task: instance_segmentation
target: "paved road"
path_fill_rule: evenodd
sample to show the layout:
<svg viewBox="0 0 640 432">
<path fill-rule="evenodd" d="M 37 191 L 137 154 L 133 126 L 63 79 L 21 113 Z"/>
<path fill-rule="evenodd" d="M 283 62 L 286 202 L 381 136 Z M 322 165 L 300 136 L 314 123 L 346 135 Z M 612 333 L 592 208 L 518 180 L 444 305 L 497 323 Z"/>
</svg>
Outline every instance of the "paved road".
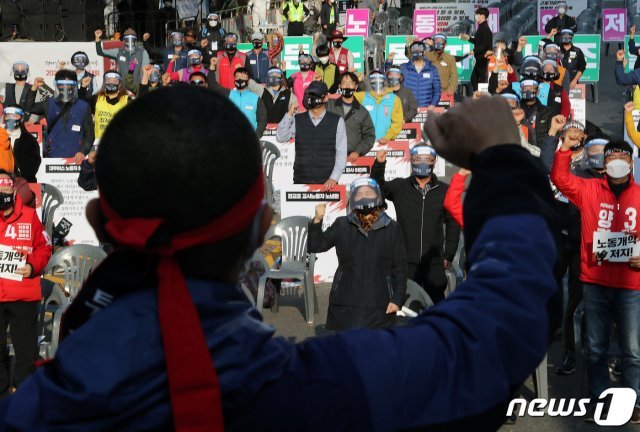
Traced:
<svg viewBox="0 0 640 432">
<path fill-rule="evenodd" d="M 321 283 L 317 288 L 319 307 L 319 312 L 314 325 L 306 325 L 304 318 L 304 306 L 301 288 L 284 289 L 285 294 L 282 298 L 280 310 L 277 314 L 267 309 L 264 314 L 265 320 L 276 327 L 278 335 L 286 338 L 293 342 L 298 342 L 310 337 L 328 334 L 324 328 L 330 285 Z M 611 53 L 602 59 L 599 104 L 587 102 L 587 118 L 613 137 L 622 137 L 622 87 L 616 85 L 613 76 L 613 70 L 615 55 L 615 47 L 612 47 Z M 600 430 L 598 426 L 587 424 L 580 418 L 554 418 L 546 417 L 527 417 L 519 419 L 515 425 L 504 426 L 501 431 L 507 432 L 516 431 L 521 432 L 550 431 L 565 432 L 582 431 L 586 432 Z M 577 374 L 567 377 L 554 376 L 553 371 L 561 361 L 562 353 L 561 339 L 557 338 L 552 344 L 549 351 L 549 392 L 551 398 L 559 398 L 584 397 L 585 381 Z M 522 392 L 524 397 L 530 400 L 534 398 L 533 383 L 529 378 Z M 614 430 L 625 431 L 640 431 L 640 426 L 627 425 Z M 450 166 L 447 175 L 454 170 Z"/>
</svg>

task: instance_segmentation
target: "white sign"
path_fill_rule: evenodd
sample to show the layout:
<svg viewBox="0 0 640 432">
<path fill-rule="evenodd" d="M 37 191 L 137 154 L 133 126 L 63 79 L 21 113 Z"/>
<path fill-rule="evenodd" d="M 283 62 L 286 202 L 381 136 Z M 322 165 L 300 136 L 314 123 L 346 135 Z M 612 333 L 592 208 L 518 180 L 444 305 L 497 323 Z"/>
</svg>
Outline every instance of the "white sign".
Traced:
<svg viewBox="0 0 640 432">
<path fill-rule="evenodd" d="M 599 261 L 620 262 L 628 262 L 631 257 L 640 256 L 640 243 L 635 235 L 621 232 L 604 232 L 596 231 L 593 237 L 593 246 L 592 251 L 596 256 Z"/>
<path fill-rule="evenodd" d="M 39 182 L 53 185 L 61 191 L 64 199 L 63 205 L 58 208 L 54 215 L 54 226 L 58 223 L 63 217 L 73 224 L 69 233 L 66 238 L 71 244 L 89 244 L 98 245 L 98 241 L 94 231 L 89 224 L 85 215 L 85 208 L 88 201 L 99 196 L 97 191 L 87 192 L 80 188 L 77 182 L 80 166 L 75 164 L 72 159 L 56 158 L 43 158 L 37 176 Z"/>
<path fill-rule="evenodd" d="M 0 245 L 0 278 L 18 281 L 22 281 L 23 276 L 15 273 L 17 269 L 26 265 L 26 256 L 22 253 L 9 246 L 4 245 Z M 9 225 L 8 228 L 14 227 L 13 225 Z"/>
<path fill-rule="evenodd" d="M 581 122 L 584 126 L 586 123 L 586 86 L 583 84 L 579 84 L 575 88 L 570 90 L 569 95 L 569 99 L 571 107 L 572 113 L 572 119 Z"/>
</svg>

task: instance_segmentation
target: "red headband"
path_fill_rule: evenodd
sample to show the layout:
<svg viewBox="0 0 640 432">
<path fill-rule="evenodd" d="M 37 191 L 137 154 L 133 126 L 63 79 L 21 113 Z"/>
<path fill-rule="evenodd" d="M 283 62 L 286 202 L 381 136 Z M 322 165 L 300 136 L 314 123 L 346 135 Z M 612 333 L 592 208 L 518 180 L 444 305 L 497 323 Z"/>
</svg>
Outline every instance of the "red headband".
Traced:
<svg viewBox="0 0 640 432">
<path fill-rule="evenodd" d="M 190 295 L 180 268 L 173 256 L 175 252 L 195 246 L 214 243 L 238 233 L 250 226 L 260 208 L 264 194 L 263 176 L 261 172 L 244 198 L 224 214 L 203 226 L 190 231 L 174 235 L 170 240 L 170 244 L 149 249 L 146 244 L 155 232 L 165 221 L 161 219 L 121 218 L 101 196 L 100 203 L 103 213 L 108 220 L 105 226 L 106 232 L 121 245 L 158 254 L 162 257 L 157 267 L 158 283 L 158 312 L 167 367 L 167 372 L 175 430 L 179 432 L 222 432 L 224 428 L 222 405 L 218 376 L 209 351 L 199 317 Z"/>
</svg>

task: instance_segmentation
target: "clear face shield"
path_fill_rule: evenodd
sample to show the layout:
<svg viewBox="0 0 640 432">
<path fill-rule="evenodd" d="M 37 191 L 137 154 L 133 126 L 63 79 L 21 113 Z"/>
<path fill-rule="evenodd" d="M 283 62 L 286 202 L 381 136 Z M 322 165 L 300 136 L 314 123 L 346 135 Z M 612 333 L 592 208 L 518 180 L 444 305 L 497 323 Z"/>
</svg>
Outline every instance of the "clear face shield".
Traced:
<svg viewBox="0 0 640 432">
<path fill-rule="evenodd" d="M 434 148 L 430 146 L 418 144 L 412 148 L 410 152 L 410 160 L 413 175 L 419 178 L 425 178 L 432 175 L 437 156 L 437 154 Z"/>
<path fill-rule="evenodd" d="M 104 78 L 104 82 L 105 92 L 111 94 L 116 93 L 120 90 L 120 86 L 122 82 L 122 77 L 118 74 L 114 72 L 110 72 L 105 74 Z"/>
<path fill-rule="evenodd" d="M 201 64 L 202 60 L 202 56 L 199 50 L 190 50 L 188 54 L 188 65 L 191 66 L 197 66 Z"/>
<path fill-rule="evenodd" d="M 5 129 L 8 131 L 12 131 L 18 129 L 24 114 L 24 110 L 14 107 L 8 107 L 3 110 L 4 117 L 3 117 Z"/>
<path fill-rule="evenodd" d="M 71 80 L 59 80 L 55 82 L 57 91 L 58 91 L 60 101 L 64 103 L 68 103 L 77 100 L 77 81 Z"/>
<path fill-rule="evenodd" d="M 411 58 L 415 60 L 423 58 L 426 50 L 426 46 L 421 43 L 417 43 L 419 44 L 414 44 L 410 46 L 410 52 Z"/>
<path fill-rule="evenodd" d="M 353 212 L 356 211 L 365 214 L 370 213 L 377 208 L 383 205 L 382 195 L 379 187 L 376 181 L 370 178 L 359 178 L 352 182 L 350 186 L 349 203 L 349 212 Z"/>
<path fill-rule="evenodd" d="M 283 77 L 284 75 L 282 71 L 280 70 L 275 70 L 275 69 L 268 72 L 267 82 L 267 86 L 274 88 L 279 88 L 282 84 Z"/>
<path fill-rule="evenodd" d="M 178 32 L 174 32 L 172 33 L 171 34 L 171 42 L 173 46 L 182 46 L 184 42 L 184 37 L 182 33 Z"/>
<path fill-rule="evenodd" d="M 76 54 L 72 59 L 72 63 L 74 67 L 78 70 L 83 70 L 88 66 L 89 62 L 89 60 L 87 56 L 83 54 Z"/>
<path fill-rule="evenodd" d="M 27 78 L 29 73 L 29 65 L 25 62 L 17 62 L 13 64 L 12 69 L 12 73 L 16 81 L 26 81 Z"/>
<path fill-rule="evenodd" d="M 124 47 L 127 52 L 132 53 L 135 49 L 137 41 L 137 37 L 133 35 L 127 35 L 125 36 L 124 37 Z"/>
<path fill-rule="evenodd" d="M 563 30 L 560 35 L 560 40 L 562 44 L 571 44 L 573 39 L 573 32 L 569 31 Z"/>
<path fill-rule="evenodd" d="M 389 87 L 391 88 L 395 88 L 401 85 L 402 78 L 402 74 L 399 68 L 392 68 L 388 70 L 387 75 L 387 82 Z"/>
<path fill-rule="evenodd" d="M 150 74 L 149 78 L 149 82 L 152 83 L 156 83 L 160 81 L 162 73 L 159 65 L 153 65 L 153 69 Z"/>
<path fill-rule="evenodd" d="M 308 71 L 311 69 L 312 63 L 313 62 L 311 57 L 310 56 L 305 54 L 306 55 L 300 55 L 298 59 L 298 63 L 299 65 L 300 71 Z"/>
<path fill-rule="evenodd" d="M 381 94 L 384 92 L 385 86 L 385 82 L 386 80 L 384 75 L 380 73 L 374 73 L 369 76 L 369 79 L 372 91 L 377 94 Z"/>
</svg>

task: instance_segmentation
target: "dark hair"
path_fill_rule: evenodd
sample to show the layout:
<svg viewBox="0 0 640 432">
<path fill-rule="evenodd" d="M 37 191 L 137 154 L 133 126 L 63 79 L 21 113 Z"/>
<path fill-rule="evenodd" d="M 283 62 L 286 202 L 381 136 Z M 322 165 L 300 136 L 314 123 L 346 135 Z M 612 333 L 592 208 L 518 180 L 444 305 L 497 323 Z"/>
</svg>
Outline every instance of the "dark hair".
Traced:
<svg viewBox="0 0 640 432">
<path fill-rule="evenodd" d="M 102 87 L 98 93 L 103 95 L 106 94 L 106 88 L 105 90 L 106 81 L 104 78 L 105 75 L 109 73 L 114 73 L 120 76 L 120 82 L 118 90 L 118 97 L 122 97 L 128 95 L 127 91 L 124 85 L 124 80 L 122 76 L 118 70 L 107 70 L 103 75 L 103 80 Z"/>
<path fill-rule="evenodd" d="M 356 85 L 359 84 L 359 80 L 356 74 L 348 71 L 346 71 L 340 75 L 340 79 L 339 82 L 341 83 L 344 78 L 347 77 L 355 83 Z"/>
<path fill-rule="evenodd" d="M 207 77 L 203 72 L 197 71 L 195 72 L 194 72 L 190 75 L 189 79 L 191 82 L 191 78 L 195 77 L 199 77 L 203 79 L 206 83 L 207 81 Z"/>
<path fill-rule="evenodd" d="M 74 53 L 73 53 L 71 57 L 71 61 L 73 64 L 73 60 L 76 55 L 81 55 L 79 54 L 86 56 L 88 60 L 89 58 L 89 56 L 85 53 L 87 52 L 82 51 L 78 51 Z"/>
<path fill-rule="evenodd" d="M 76 72 L 71 70 L 65 69 L 61 69 L 56 72 L 54 78 L 56 81 L 61 80 L 68 80 L 77 81 L 77 76 Z"/>
<path fill-rule="evenodd" d="M 475 14 L 479 15 L 483 15 L 485 18 L 485 19 L 489 17 L 490 14 L 488 9 L 484 7 L 481 7 L 475 10 Z"/>
<path fill-rule="evenodd" d="M 169 233 L 183 232 L 202 226 L 225 213 L 245 196 L 262 171 L 261 150 L 255 133 L 247 119 L 227 97 L 197 86 L 184 85 L 159 89 L 144 95 L 126 106 L 114 116 L 101 140 L 96 159 L 96 176 L 100 194 L 118 214 L 125 218 L 160 218 L 166 221 L 165 227 Z M 178 255 L 181 263 L 186 256 L 198 258 L 196 251 L 206 251 L 211 268 L 196 270 L 226 276 L 248 249 L 250 226 L 245 231 L 213 245 L 199 247 Z M 213 252 L 217 258 L 211 261 Z"/>
<path fill-rule="evenodd" d="M 330 49 L 328 45 L 318 45 L 316 48 L 315 53 L 316 51 L 316 56 L 321 57 L 322 57 L 326 56 L 330 54 Z"/>
<path fill-rule="evenodd" d="M 10 177 L 12 181 L 16 182 L 16 176 L 14 172 L 10 172 L 4 169 L 0 169 L 0 175 L 6 175 Z"/>
<path fill-rule="evenodd" d="M 249 75 L 249 70 L 247 68 L 241 67 L 239 67 L 235 69 L 234 73 L 234 77 L 239 73 L 243 73 Z"/>
<path fill-rule="evenodd" d="M 189 29 L 184 32 L 184 36 L 187 37 L 187 36 L 192 37 L 197 39 L 197 35 L 196 31 L 192 29 Z"/>
</svg>

